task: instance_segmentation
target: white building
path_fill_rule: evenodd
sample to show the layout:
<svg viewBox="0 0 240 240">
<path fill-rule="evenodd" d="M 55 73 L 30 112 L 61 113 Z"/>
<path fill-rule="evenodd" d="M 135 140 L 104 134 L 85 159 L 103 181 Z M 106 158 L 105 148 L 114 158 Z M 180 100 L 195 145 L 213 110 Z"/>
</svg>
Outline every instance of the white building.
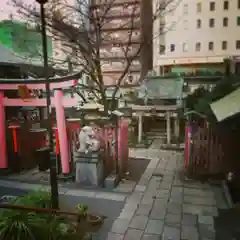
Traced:
<svg viewBox="0 0 240 240">
<path fill-rule="evenodd" d="M 175 0 L 171 7 L 174 9 L 168 12 L 154 23 L 153 65 L 156 72 L 161 73 L 168 71 L 174 72 L 199 71 L 210 71 L 223 72 L 223 59 L 229 58 L 237 59 L 240 54 L 240 0 Z M 163 0 L 154 0 L 155 4 Z"/>
</svg>

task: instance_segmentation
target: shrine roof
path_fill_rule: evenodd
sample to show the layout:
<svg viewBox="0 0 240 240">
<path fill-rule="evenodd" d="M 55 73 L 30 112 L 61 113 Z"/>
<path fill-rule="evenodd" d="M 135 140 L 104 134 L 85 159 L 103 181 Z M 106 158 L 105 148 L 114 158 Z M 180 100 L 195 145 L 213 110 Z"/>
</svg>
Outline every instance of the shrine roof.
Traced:
<svg viewBox="0 0 240 240">
<path fill-rule="evenodd" d="M 179 99 L 183 98 L 183 93 L 184 79 L 180 77 L 172 77 L 152 76 L 147 76 L 139 88 L 138 94 L 139 98 L 143 98 L 147 97 L 149 99 Z"/>
<path fill-rule="evenodd" d="M 13 51 L 9 49 L 5 46 L 1 44 L 0 45 L 0 63 L 11 64 L 26 64 L 27 62 L 26 60 L 20 57 L 15 54 L 14 53 Z"/>
<path fill-rule="evenodd" d="M 210 104 L 210 106 L 212 110 L 218 121 L 219 122 L 220 122 L 233 116 L 239 114 L 240 110 L 240 104 L 239 106 L 240 100 L 240 88 L 239 88 L 228 94 L 222 98 Z"/>
<path fill-rule="evenodd" d="M 43 66 L 43 64 L 41 60 L 38 60 L 29 58 L 25 58 L 20 56 L 12 50 L 0 43 L 0 64 L 13 65 L 21 66 L 22 67 L 26 66 L 26 67 L 30 66 L 40 68 L 38 67 L 42 68 Z"/>
</svg>

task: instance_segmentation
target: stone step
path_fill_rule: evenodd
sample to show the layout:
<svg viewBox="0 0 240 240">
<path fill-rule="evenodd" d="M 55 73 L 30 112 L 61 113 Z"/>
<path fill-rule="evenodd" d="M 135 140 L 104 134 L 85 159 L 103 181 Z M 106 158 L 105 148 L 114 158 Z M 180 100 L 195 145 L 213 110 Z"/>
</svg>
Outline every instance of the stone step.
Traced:
<svg viewBox="0 0 240 240">
<path fill-rule="evenodd" d="M 164 136 L 148 136 L 148 139 L 152 140 L 153 139 L 161 139 L 165 140 L 167 138 Z"/>
<path fill-rule="evenodd" d="M 152 136 L 166 136 L 166 133 L 161 133 L 151 132 L 147 132 L 147 135 Z"/>
</svg>

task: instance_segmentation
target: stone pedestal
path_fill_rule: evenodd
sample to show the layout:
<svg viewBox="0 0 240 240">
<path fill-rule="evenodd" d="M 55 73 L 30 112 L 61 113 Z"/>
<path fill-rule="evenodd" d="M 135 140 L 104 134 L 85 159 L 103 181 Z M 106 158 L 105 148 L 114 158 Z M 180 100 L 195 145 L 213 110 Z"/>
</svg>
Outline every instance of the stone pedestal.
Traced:
<svg viewBox="0 0 240 240">
<path fill-rule="evenodd" d="M 78 183 L 80 183 L 87 186 L 98 186 L 102 185 L 103 181 L 103 161 L 102 156 L 103 156 L 101 151 L 94 153 L 82 153 L 76 152 L 74 153 L 75 171 L 76 171 L 75 180 Z"/>
</svg>

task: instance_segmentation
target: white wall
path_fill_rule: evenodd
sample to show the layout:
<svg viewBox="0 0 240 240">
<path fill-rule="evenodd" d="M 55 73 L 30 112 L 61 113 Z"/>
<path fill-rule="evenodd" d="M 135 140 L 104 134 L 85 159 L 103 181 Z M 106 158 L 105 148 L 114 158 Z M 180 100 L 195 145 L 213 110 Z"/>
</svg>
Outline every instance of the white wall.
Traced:
<svg viewBox="0 0 240 240">
<path fill-rule="evenodd" d="M 236 49 L 236 40 L 240 40 L 240 26 L 237 25 L 237 17 L 240 16 L 240 9 L 238 9 L 238 0 L 229 0 L 229 10 L 223 10 L 223 0 L 217 0 L 213 1 L 207 0 L 203 1 L 195 0 L 182 0 L 176 9 L 171 13 L 165 14 L 166 29 L 167 33 L 164 35 L 163 40 L 154 42 L 154 65 L 156 69 L 159 65 L 178 64 L 216 62 L 222 62 L 223 58 L 235 55 L 240 55 L 240 49 Z M 165 44 L 166 50 L 165 54 L 161 55 L 159 53 L 159 44 Z M 209 18 L 215 18 L 215 26 L 212 28 L 209 27 Z M 210 2 L 215 2 L 215 11 L 210 11 L 209 6 Z M 223 18 L 228 17 L 228 27 L 223 27 Z M 214 50 L 212 51 L 208 49 L 209 42 L 214 42 Z M 200 51 L 196 51 L 195 48 L 197 42 L 201 42 L 201 47 Z M 222 49 L 222 41 L 227 41 L 227 50 Z M 197 3 L 201 3 L 202 8 L 201 12 L 197 12 Z M 175 44 L 175 51 L 170 52 L 170 44 Z M 197 19 L 201 19 L 201 28 L 197 28 Z M 154 30 L 159 29 L 159 21 L 156 20 Z M 184 51 L 184 44 L 186 49 Z"/>
</svg>

